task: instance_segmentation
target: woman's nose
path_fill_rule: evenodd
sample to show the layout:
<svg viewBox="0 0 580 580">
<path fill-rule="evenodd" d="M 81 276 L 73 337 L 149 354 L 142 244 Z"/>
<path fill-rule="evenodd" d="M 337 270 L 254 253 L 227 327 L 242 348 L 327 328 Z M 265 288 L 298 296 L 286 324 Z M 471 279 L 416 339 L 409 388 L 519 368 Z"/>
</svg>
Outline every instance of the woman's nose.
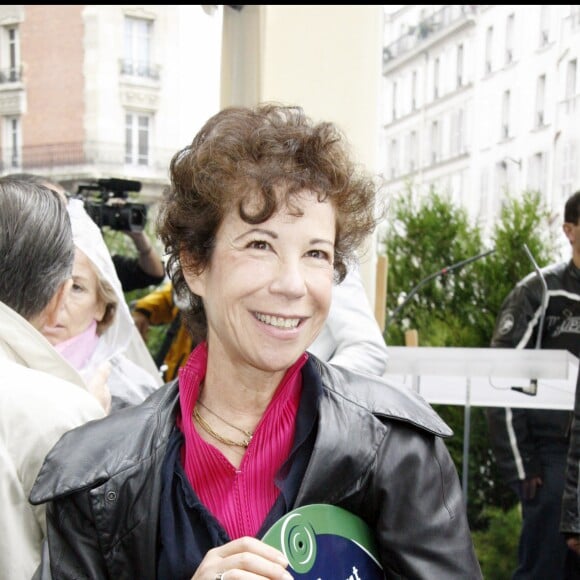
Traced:
<svg viewBox="0 0 580 580">
<path fill-rule="evenodd" d="M 306 292 L 306 287 L 305 276 L 299 260 L 289 260 L 280 261 L 270 286 L 272 292 L 284 294 L 291 298 L 298 298 L 304 296 Z"/>
</svg>

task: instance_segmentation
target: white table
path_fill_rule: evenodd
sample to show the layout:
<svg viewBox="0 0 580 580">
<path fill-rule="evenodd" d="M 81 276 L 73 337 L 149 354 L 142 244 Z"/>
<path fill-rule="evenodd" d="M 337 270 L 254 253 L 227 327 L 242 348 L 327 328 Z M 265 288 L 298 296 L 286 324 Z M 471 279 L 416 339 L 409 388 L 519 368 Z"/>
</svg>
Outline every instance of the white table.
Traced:
<svg viewBox="0 0 580 580">
<path fill-rule="evenodd" d="M 430 403 L 460 405 L 465 407 L 464 414 L 463 464 L 462 483 L 466 503 L 467 501 L 470 422 L 470 406 L 558 409 L 570 410 L 574 408 L 575 394 L 579 371 L 579 359 L 565 350 L 435 347 L 388 347 L 389 358 L 384 376 L 388 381 L 414 389 Z M 533 378 L 537 383 L 536 395 L 519 392 L 513 388 L 528 389 Z"/>
</svg>

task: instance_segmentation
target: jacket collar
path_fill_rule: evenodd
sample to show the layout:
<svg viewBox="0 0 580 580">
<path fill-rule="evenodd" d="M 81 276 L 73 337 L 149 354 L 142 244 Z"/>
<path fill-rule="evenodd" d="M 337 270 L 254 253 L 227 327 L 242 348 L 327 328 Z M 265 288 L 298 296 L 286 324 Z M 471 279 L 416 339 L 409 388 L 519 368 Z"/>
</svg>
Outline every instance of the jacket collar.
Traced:
<svg viewBox="0 0 580 580">
<path fill-rule="evenodd" d="M 35 329 L 29 322 L 8 306 L 0 301 L 0 358 L 6 358 L 28 368 L 45 372 L 72 383 L 86 390 L 84 381 L 76 370 L 66 362 L 42 334 Z"/>
<path fill-rule="evenodd" d="M 320 395 L 318 405 L 318 431 L 310 462 L 297 498 L 297 504 L 339 502 L 361 486 L 365 475 L 376 461 L 378 449 L 391 429 L 392 421 L 406 423 L 420 430 L 442 437 L 449 437 L 453 432 L 426 402 L 414 391 L 406 387 L 399 387 L 388 383 L 382 379 L 356 373 L 344 368 L 327 364 L 312 356 L 305 367 L 304 383 L 310 385 L 318 379 L 320 386 Z M 352 422 L 356 415 L 360 420 Z M 379 419 L 390 419 L 386 423 Z"/>
<path fill-rule="evenodd" d="M 105 481 L 120 472 L 151 460 L 154 455 L 163 454 L 174 425 L 178 404 L 177 380 L 157 389 L 143 404 L 124 408 L 98 421 L 92 421 L 64 434 L 56 445 L 47 456 L 32 489 L 29 500 L 36 505 Z M 105 439 L 110 443 L 105 457 L 103 452 Z"/>
<path fill-rule="evenodd" d="M 323 388 L 334 397 L 341 399 L 345 402 L 365 409 L 378 417 L 387 418 L 411 424 L 420 429 L 442 437 L 449 437 L 454 433 L 435 411 L 418 393 L 407 387 L 393 384 L 380 377 L 359 374 L 342 367 L 331 365 L 311 357 L 321 378 Z"/>
</svg>

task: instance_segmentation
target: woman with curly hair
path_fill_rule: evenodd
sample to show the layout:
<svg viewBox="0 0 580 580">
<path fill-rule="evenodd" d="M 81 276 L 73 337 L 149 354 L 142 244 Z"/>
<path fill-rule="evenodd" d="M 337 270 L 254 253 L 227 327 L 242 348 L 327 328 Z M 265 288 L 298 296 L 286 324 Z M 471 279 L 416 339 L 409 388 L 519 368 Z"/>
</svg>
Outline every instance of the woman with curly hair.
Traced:
<svg viewBox="0 0 580 580">
<path fill-rule="evenodd" d="M 376 182 L 353 163 L 344 137 L 333 123 L 311 121 L 300 108 L 266 104 L 252 108 L 227 108 L 211 118 L 187 147 L 172 157 L 171 183 L 158 214 L 158 231 L 169 255 L 168 267 L 176 293 L 188 297 L 187 324 L 199 343 L 174 381 L 161 388 L 144 403 L 66 434 L 51 452 L 40 473 L 31 496 L 33 503 L 47 502 L 50 564 L 53 578 L 113 578 L 222 580 L 291 578 L 286 554 L 260 540 L 273 523 L 299 506 L 328 503 L 353 513 L 369 526 L 377 543 L 379 563 L 387 577 L 480 579 L 457 473 L 443 440 L 451 431 L 428 405 L 411 390 L 393 387 L 379 378 L 325 363 L 306 351 L 322 328 L 330 306 L 332 285 L 341 282 L 361 243 L 374 228 L 379 217 Z"/>
</svg>

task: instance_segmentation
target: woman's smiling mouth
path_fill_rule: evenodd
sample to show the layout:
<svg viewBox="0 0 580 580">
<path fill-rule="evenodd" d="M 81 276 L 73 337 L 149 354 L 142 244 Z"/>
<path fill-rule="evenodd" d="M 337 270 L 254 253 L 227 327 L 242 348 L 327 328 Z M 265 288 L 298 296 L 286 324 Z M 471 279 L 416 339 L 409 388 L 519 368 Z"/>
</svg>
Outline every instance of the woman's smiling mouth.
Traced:
<svg viewBox="0 0 580 580">
<path fill-rule="evenodd" d="M 287 318 L 279 316 L 274 316 L 257 312 L 254 312 L 254 316 L 260 321 L 266 324 L 277 328 L 281 328 L 294 329 L 300 324 L 301 318 Z"/>
</svg>

